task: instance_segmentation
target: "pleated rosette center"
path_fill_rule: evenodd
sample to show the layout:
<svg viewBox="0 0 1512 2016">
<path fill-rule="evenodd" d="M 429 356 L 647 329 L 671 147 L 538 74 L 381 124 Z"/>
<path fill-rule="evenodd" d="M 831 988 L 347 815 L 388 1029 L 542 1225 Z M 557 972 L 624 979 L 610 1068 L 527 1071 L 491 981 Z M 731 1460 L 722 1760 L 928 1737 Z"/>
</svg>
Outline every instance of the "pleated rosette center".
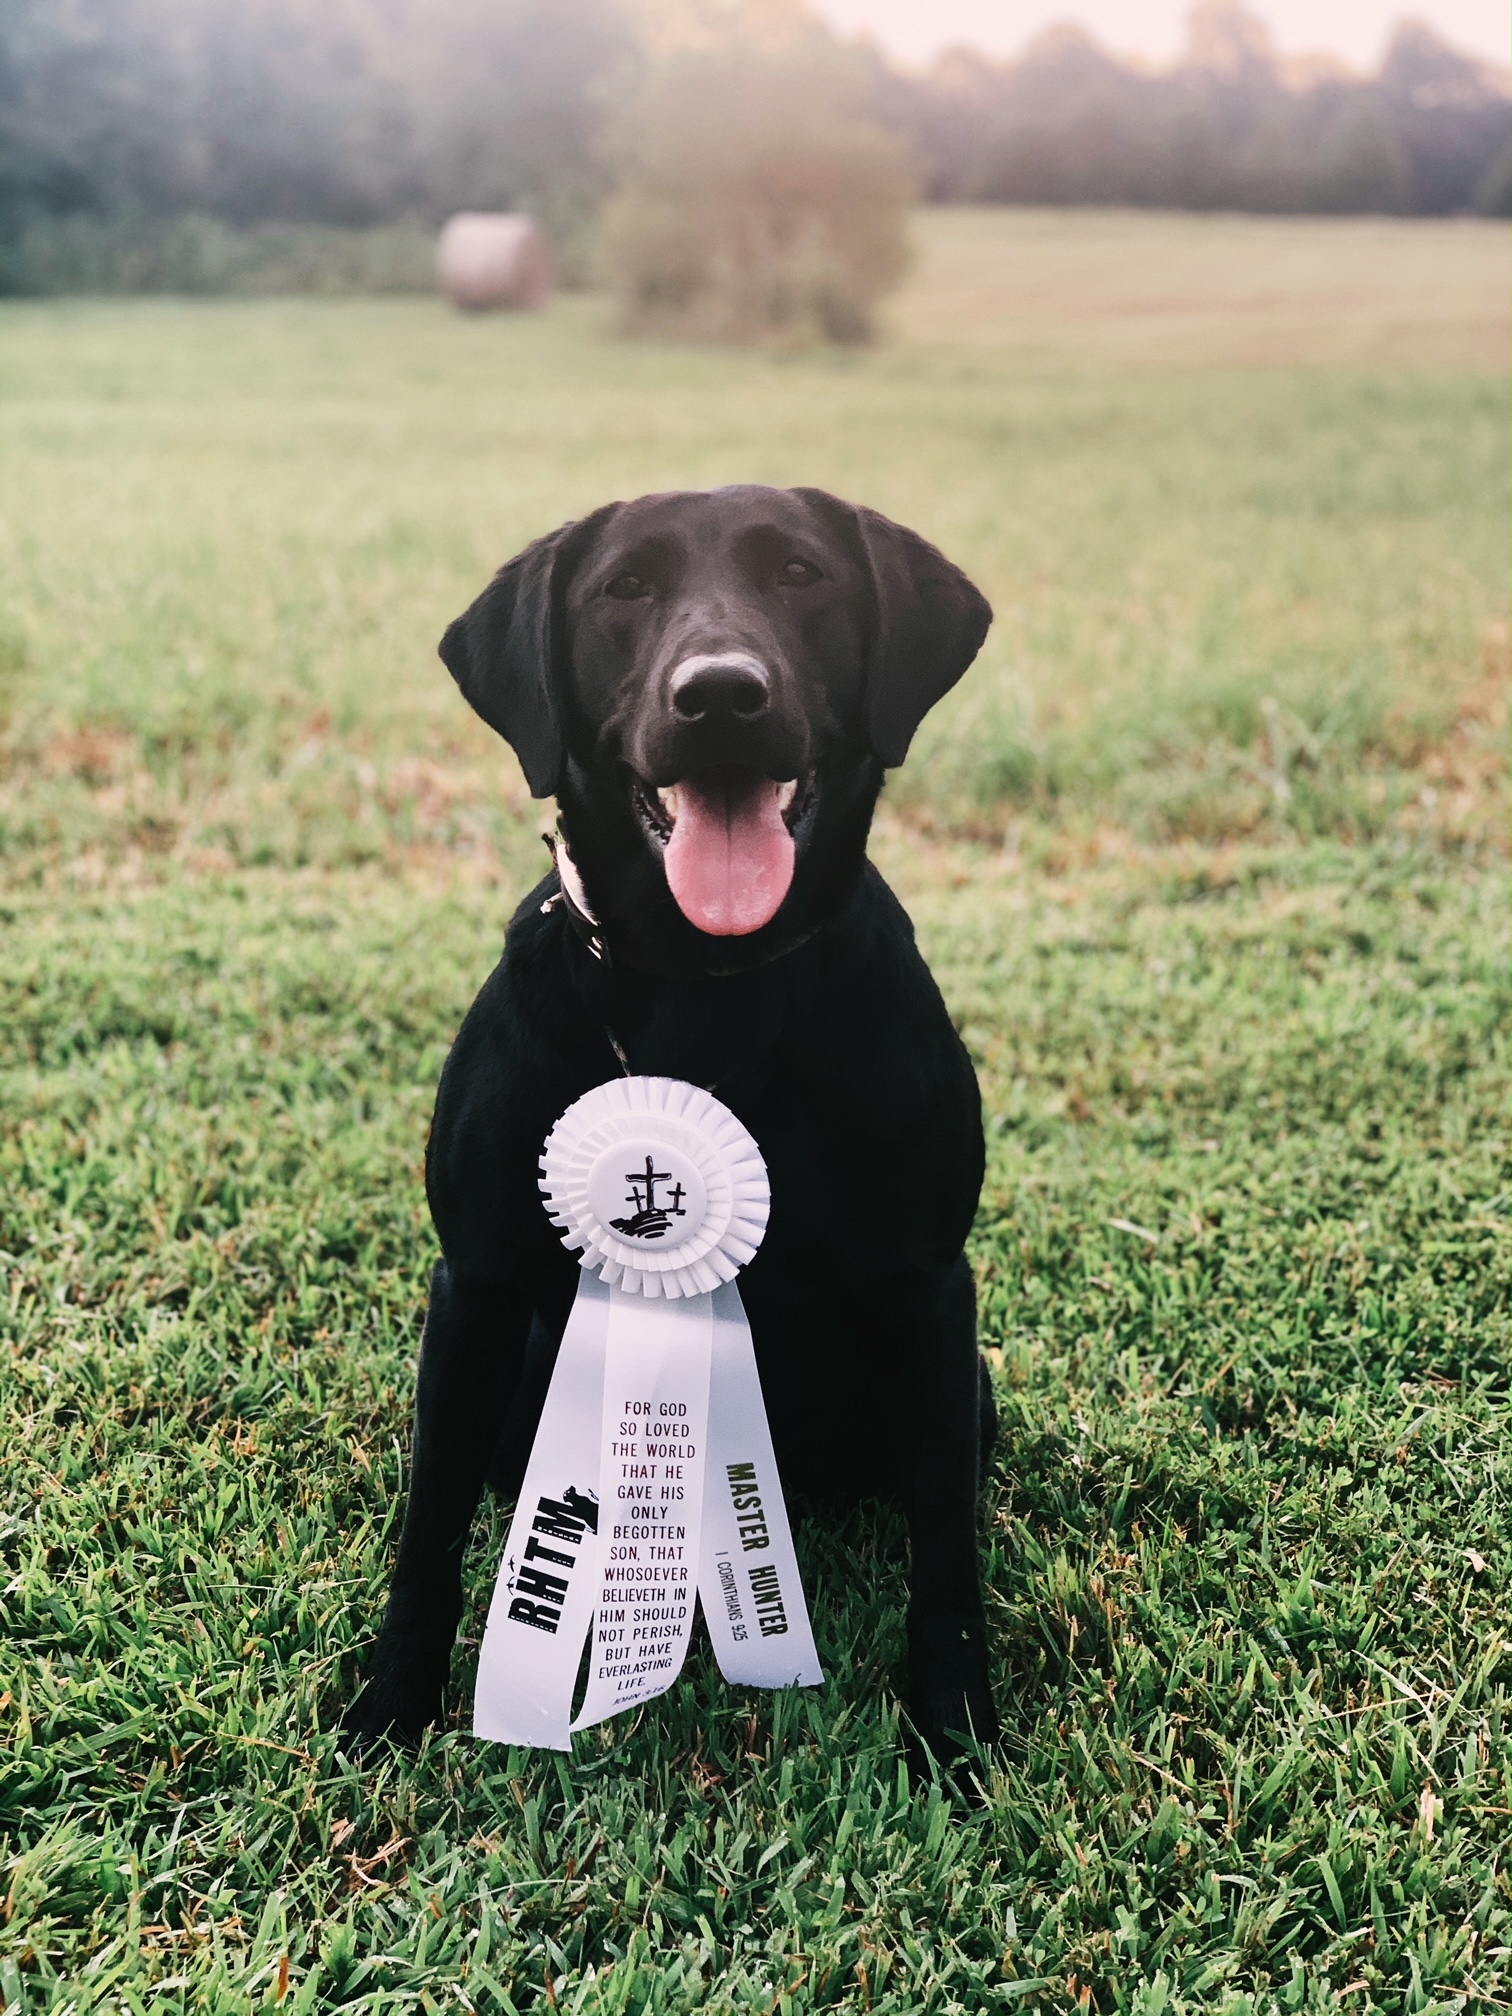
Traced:
<svg viewBox="0 0 1512 2016">
<path fill-rule="evenodd" d="M 709 1293 L 733 1278 L 755 1253 L 766 1229 L 770 1200 L 766 1170 L 755 1141 L 735 1115 L 711 1094 L 682 1080 L 629 1076 L 594 1088 L 566 1110 L 546 1139 L 541 1162 L 541 1188 L 549 1215 L 585 1267 L 624 1292 L 674 1299 Z"/>
</svg>

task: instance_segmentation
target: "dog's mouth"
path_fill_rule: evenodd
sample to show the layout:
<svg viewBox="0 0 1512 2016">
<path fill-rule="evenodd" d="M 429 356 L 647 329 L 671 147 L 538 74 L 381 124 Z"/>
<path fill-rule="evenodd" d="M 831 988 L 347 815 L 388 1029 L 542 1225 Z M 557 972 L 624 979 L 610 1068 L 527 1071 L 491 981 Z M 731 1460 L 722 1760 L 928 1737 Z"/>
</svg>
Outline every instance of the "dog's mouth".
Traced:
<svg viewBox="0 0 1512 2016">
<path fill-rule="evenodd" d="M 775 781 L 747 768 L 718 768 L 657 789 L 635 776 L 631 785 L 632 802 L 647 837 L 662 852 L 669 888 L 682 914 L 699 930 L 711 936 L 744 936 L 770 923 L 787 895 L 795 869 L 797 842 L 813 811 L 817 795 L 814 771 L 799 779 Z"/>
</svg>

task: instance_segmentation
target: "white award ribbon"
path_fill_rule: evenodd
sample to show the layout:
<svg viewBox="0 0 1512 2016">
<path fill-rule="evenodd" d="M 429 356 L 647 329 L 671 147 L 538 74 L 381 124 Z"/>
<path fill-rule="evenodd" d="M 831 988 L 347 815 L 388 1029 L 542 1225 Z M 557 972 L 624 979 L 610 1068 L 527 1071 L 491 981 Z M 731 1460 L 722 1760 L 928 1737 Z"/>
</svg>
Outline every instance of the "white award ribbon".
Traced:
<svg viewBox="0 0 1512 2016">
<path fill-rule="evenodd" d="M 734 1276 L 761 1243 L 770 1204 L 766 1172 L 754 1140 L 726 1106 L 681 1080 L 629 1077 L 598 1086 L 566 1111 L 547 1138 L 541 1166 L 546 1207 L 583 1267 L 506 1543 L 479 1659 L 473 1732 L 488 1740 L 569 1750 L 571 1734 L 664 1693 L 674 1682 L 688 1652 L 697 1592 L 721 1673 L 730 1682 L 757 1686 L 816 1685 L 822 1680 L 765 1412 L 752 1340 Z M 575 1718 L 571 1702 L 591 1621 L 594 1627 L 586 1695 Z"/>
</svg>

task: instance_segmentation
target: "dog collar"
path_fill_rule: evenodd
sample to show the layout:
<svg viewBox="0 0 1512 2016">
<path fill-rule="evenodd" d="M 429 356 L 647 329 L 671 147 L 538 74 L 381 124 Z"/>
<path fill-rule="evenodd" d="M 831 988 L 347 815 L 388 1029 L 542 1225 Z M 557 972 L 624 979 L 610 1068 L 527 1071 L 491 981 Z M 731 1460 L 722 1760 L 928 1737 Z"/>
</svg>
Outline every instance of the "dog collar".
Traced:
<svg viewBox="0 0 1512 2016">
<path fill-rule="evenodd" d="M 579 873 L 564 839 L 560 834 L 545 833 L 542 837 L 552 855 L 560 885 L 558 895 L 547 899 L 541 906 L 542 914 L 548 914 L 560 901 L 573 930 L 595 959 L 607 967 L 612 964 L 603 928 L 588 899 Z"/>
</svg>

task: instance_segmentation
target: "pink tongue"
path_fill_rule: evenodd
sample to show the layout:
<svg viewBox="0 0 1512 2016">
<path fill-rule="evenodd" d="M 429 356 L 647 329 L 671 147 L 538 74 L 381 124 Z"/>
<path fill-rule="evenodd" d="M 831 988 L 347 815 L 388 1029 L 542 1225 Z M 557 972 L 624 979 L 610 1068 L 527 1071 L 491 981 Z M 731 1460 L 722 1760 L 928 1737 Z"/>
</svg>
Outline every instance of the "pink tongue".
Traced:
<svg viewBox="0 0 1512 2016">
<path fill-rule="evenodd" d="M 714 936 L 748 935 L 770 922 L 788 892 L 794 870 L 794 844 L 777 803 L 778 784 L 761 778 L 722 790 L 687 780 L 679 785 L 678 813 L 664 859 L 669 887 L 682 913 L 697 929 Z"/>
</svg>

